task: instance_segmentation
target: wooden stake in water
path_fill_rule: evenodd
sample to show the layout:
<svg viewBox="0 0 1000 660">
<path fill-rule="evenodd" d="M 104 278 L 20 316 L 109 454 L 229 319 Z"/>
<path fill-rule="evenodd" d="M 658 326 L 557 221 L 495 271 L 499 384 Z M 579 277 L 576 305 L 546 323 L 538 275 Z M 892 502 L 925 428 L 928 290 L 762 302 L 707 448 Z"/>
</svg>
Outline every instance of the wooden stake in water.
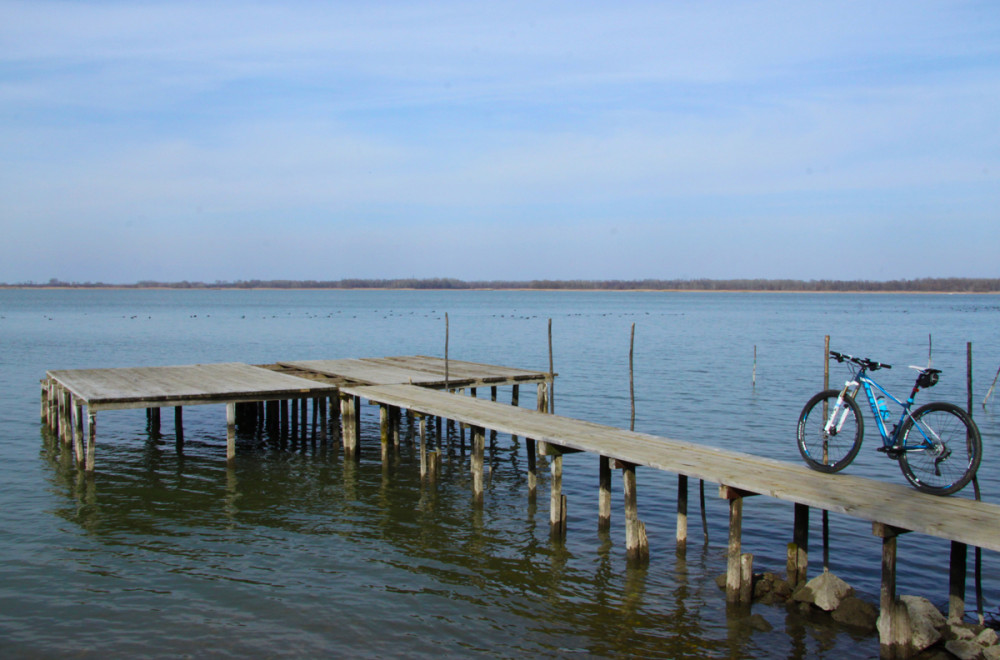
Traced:
<svg viewBox="0 0 1000 660">
<path fill-rule="evenodd" d="M 755 343 L 754 348 L 753 364 L 752 377 L 752 389 L 755 389 L 756 379 L 757 355 L 757 346 Z"/>
<path fill-rule="evenodd" d="M 996 374 L 992 383 L 988 391 L 983 400 L 982 404 L 985 409 L 988 400 L 992 394 L 998 379 L 1000 379 L 1000 367 L 998 367 Z"/>
<path fill-rule="evenodd" d="M 548 318 L 548 338 L 549 360 L 549 385 L 548 400 L 549 404 L 548 409 L 550 414 L 554 414 L 554 367 L 553 360 L 552 337 L 552 319 Z"/>
<path fill-rule="evenodd" d="M 629 374 L 630 396 L 631 407 L 630 426 L 630 430 L 634 431 L 635 415 L 634 371 L 633 367 L 634 347 L 635 323 L 632 323 L 631 327 L 629 357 Z"/>
</svg>

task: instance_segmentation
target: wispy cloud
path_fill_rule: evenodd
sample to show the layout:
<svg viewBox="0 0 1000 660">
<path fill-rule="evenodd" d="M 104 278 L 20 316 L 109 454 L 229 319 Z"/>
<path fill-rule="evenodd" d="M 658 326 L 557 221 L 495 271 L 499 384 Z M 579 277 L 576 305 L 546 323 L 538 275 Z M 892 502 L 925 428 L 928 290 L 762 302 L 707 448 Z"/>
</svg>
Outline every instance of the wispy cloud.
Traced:
<svg viewBox="0 0 1000 660">
<path fill-rule="evenodd" d="M 24 246 L 75 236 L 60 278 L 96 279 L 94 261 L 71 256 L 106 245 L 101 279 L 132 280 L 154 276 L 127 254 L 152 243 L 160 253 L 157 278 L 326 277 L 331 263 L 321 255 L 262 256 L 277 227 L 294 226 L 325 248 L 346 237 L 365 246 L 371 233 L 393 248 L 394 275 L 484 276 L 483 258 L 428 265 L 411 245 L 446 244 L 459 254 L 491 247 L 501 257 L 491 277 L 583 277 L 587 263 L 600 277 L 761 276 L 760 260 L 746 259 L 747 242 L 759 241 L 759 250 L 780 242 L 801 253 L 766 276 L 815 277 L 858 276 L 856 264 L 817 261 L 805 236 L 824 235 L 832 222 L 866 227 L 881 239 L 906 216 L 912 233 L 936 237 L 938 248 L 959 255 L 974 230 L 978 245 L 1000 246 L 1000 233 L 990 222 L 1000 191 L 1000 14 L 990 3 L 578 3 L 49 2 L 5 2 L 0 40 L 0 220 Z M 897 267 L 870 276 L 999 275 L 997 259 L 940 261 L 912 268 L 900 257 L 923 240 L 912 237 L 889 243 Z M 0 250 L 0 280 L 47 279 L 53 266 L 10 243 Z M 187 256 L 197 237 L 224 237 L 238 224 L 243 248 L 225 259 L 192 261 Z M 340 262 L 340 276 L 379 275 L 360 257 Z M 686 245 L 671 261 L 658 258 L 657 246 Z M 524 255 L 547 253 L 546 267 Z M 497 227 L 515 227 L 512 239 Z"/>
</svg>

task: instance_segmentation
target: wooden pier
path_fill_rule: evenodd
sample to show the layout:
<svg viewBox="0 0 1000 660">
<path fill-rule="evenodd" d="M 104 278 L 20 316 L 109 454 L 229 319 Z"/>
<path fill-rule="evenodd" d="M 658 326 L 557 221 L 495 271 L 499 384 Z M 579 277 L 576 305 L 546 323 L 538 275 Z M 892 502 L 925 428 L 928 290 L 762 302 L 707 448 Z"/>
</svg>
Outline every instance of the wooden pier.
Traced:
<svg viewBox="0 0 1000 660">
<path fill-rule="evenodd" d="M 843 474 L 822 474 L 801 465 L 630 431 L 548 413 L 548 394 L 555 374 L 419 356 L 389 358 L 280 362 L 270 365 L 223 364 L 149 368 L 50 371 L 42 382 L 42 418 L 75 452 L 79 466 L 93 472 L 97 413 L 111 409 L 175 407 L 178 426 L 181 406 L 217 403 L 227 406 L 227 459 L 235 457 L 235 422 L 240 404 L 261 411 L 266 418 L 290 419 L 279 403 L 302 402 L 303 427 L 306 420 L 306 401 L 313 401 L 313 416 L 324 415 L 327 399 L 340 418 L 345 455 L 357 457 L 360 438 L 359 404 L 363 399 L 379 406 L 383 460 L 403 409 L 420 418 L 421 473 L 433 471 L 434 459 L 427 456 L 426 418 L 446 419 L 470 427 L 473 502 L 483 501 L 484 433 L 489 430 L 527 438 L 529 489 L 535 490 L 536 453 L 550 457 L 550 521 L 553 537 L 566 534 L 566 498 L 561 492 L 563 454 L 587 451 L 601 458 L 597 500 L 600 524 L 606 525 L 610 515 L 610 464 L 621 470 L 625 499 L 626 552 L 631 560 L 646 561 L 650 553 L 636 503 L 636 467 L 652 468 L 679 475 L 677 539 L 680 549 L 686 541 L 687 479 L 694 478 L 716 483 L 730 510 L 726 594 L 731 604 L 749 603 L 753 556 L 742 553 L 741 536 L 744 498 L 760 494 L 794 504 L 794 514 L 787 569 L 790 584 L 804 583 L 808 560 L 808 511 L 812 507 L 869 521 L 882 544 L 881 637 L 883 654 L 906 653 L 907 643 L 895 591 L 896 537 L 904 532 L 918 532 L 952 541 L 950 597 L 954 615 L 964 604 L 966 545 L 1000 551 L 1000 506 L 966 499 L 928 495 L 900 485 Z M 518 406 L 521 384 L 537 385 L 535 410 Z M 512 386 L 511 405 L 497 401 L 497 386 Z M 491 386 L 490 400 L 475 397 L 475 388 Z M 85 453 L 82 446 L 84 406 L 89 420 Z M 474 396 L 461 395 L 468 388 Z"/>
</svg>

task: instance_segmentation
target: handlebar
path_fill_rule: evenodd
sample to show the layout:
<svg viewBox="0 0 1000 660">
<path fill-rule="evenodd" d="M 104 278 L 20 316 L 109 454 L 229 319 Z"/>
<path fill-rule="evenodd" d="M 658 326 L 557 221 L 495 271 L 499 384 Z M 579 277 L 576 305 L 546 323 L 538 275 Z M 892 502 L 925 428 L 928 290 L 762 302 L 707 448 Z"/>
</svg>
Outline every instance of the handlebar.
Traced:
<svg viewBox="0 0 1000 660">
<path fill-rule="evenodd" d="M 837 352 L 831 351 L 829 355 L 839 362 L 849 361 L 865 369 L 872 371 L 880 369 L 892 369 L 891 365 L 874 361 L 868 358 L 860 358 Z"/>
</svg>

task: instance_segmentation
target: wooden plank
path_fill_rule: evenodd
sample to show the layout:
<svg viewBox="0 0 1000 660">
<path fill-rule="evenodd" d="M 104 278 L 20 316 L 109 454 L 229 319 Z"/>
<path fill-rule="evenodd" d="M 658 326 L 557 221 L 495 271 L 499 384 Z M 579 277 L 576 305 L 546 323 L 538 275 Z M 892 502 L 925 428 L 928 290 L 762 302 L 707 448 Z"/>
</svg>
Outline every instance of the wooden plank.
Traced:
<svg viewBox="0 0 1000 660">
<path fill-rule="evenodd" d="M 1000 506 L 956 497 L 940 497 L 921 493 L 909 487 L 843 474 L 825 474 L 813 471 L 802 465 L 650 435 L 468 397 L 403 385 L 344 388 L 346 392 L 371 400 L 390 404 L 476 426 L 594 453 L 628 462 L 726 485 L 733 488 L 849 515 L 862 519 L 1000 551 Z"/>
<path fill-rule="evenodd" d="M 156 407 L 161 404 L 188 405 L 302 397 L 337 391 L 335 387 L 241 363 L 221 363 L 217 364 L 174 366 L 49 371 L 49 376 L 86 403 L 89 409 L 94 411 L 146 407 Z"/>
<path fill-rule="evenodd" d="M 449 359 L 448 363 L 449 373 L 449 383 L 453 386 L 466 386 L 546 380 L 550 377 L 547 372 Z M 410 370 L 425 371 L 439 376 L 442 387 L 445 372 L 444 359 L 417 355 L 380 358 L 367 358 L 366 361 L 403 367 Z"/>
<path fill-rule="evenodd" d="M 363 383 L 378 384 L 408 383 L 426 385 L 437 385 L 439 380 L 443 384 L 443 378 L 425 371 L 415 370 L 389 364 L 381 364 L 370 360 L 354 359 L 340 359 L 336 360 L 311 360 L 288 362 L 279 362 L 280 365 L 288 366 Z"/>
</svg>

